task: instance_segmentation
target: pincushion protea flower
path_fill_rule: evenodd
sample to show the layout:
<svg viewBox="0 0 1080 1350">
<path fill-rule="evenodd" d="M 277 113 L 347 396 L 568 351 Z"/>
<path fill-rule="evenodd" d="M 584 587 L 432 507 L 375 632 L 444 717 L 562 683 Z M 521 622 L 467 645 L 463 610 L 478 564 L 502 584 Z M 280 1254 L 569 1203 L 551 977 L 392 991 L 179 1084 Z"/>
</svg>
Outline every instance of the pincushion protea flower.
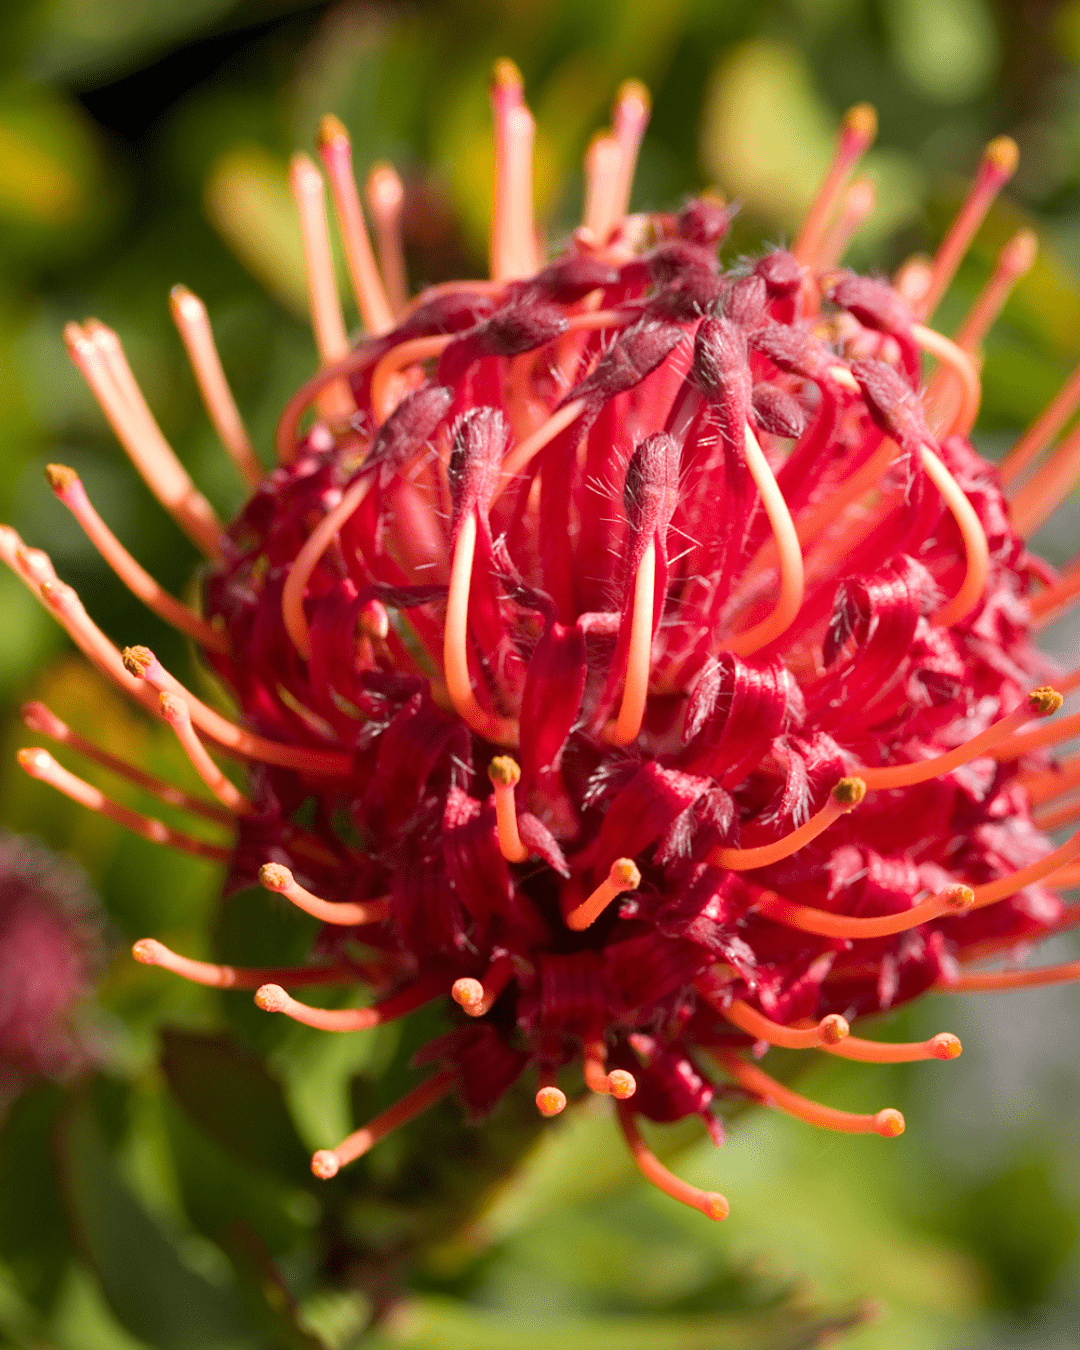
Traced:
<svg viewBox="0 0 1080 1350">
<path fill-rule="evenodd" d="M 1034 252 L 1028 233 L 1016 236 L 954 340 L 926 325 L 1016 156 L 1006 138 L 989 145 L 969 196 L 932 262 L 910 264 L 892 284 L 836 268 L 871 194 L 850 173 L 875 133 L 872 109 L 857 107 L 843 121 L 832 166 L 793 246 L 721 270 L 728 210 L 706 197 L 673 214 L 627 215 L 630 181 L 649 106 L 643 89 L 629 83 L 587 157 L 585 221 L 554 261 L 542 262 L 531 211 L 531 120 L 515 68 L 501 62 L 492 86 L 496 157 L 490 280 L 442 284 L 407 302 L 402 285 L 401 182 L 383 166 L 366 183 L 382 267 L 368 241 L 344 128 L 326 118 L 319 144 L 367 337 L 350 346 L 330 266 L 322 173 L 303 155 L 292 163 L 321 369 L 286 406 L 276 433 L 277 467 L 264 476 L 227 388 L 201 301 L 178 287 L 172 307 L 209 413 L 253 496 L 224 528 L 164 442 L 112 332 L 96 322 L 69 326 L 67 346 L 128 453 L 166 509 L 207 555 L 200 614 L 163 593 L 107 529 L 71 469 L 51 466 L 48 482 L 122 578 L 148 605 L 195 639 L 235 697 L 239 718 L 230 722 L 181 685 L 146 648 L 115 649 L 40 553 L 5 534 L 5 559 L 43 599 L 91 661 L 172 727 L 215 799 L 211 804 L 108 761 L 169 801 L 236 825 L 229 847 L 181 834 L 113 803 L 38 749 L 21 752 L 27 771 L 150 838 L 228 863 L 231 887 L 259 882 L 325 923 L 322 963 L 273 972 L 202 964 L 143 939 L 134 956 L 209 985 L 255 989 L 258 1006 L 334 1032 L 362 1029 L 452 996 L 459 1024 L 417 1057 L 439 1069 L 399 1104 L 311 1163 L 324 1179 L 450 1090 L 479 1118 L 523 1072 L 535 1074 L 539 1111 L 557 1115 L 583 1069 L 585 1091 L 611 1095 L 636 1164 L 660 1188 L 717 1220 L 728 1202 L 679 1181 L 648 1151 L 635 1122 L 697 1116 L 720 1138 L 710 1106 L 719 1085 L 828 1128 L 895 1136 L 905 1125 L 895 1109 L 853 1115 L 804 1099 L 758 1065 L 771 1044 L 878 1063 L 957 1056 L 961 1045 L 947 1032 L 915 1045 L 853 1037 L 849 1023 L 937 988 L 991 989 L 1077 978 L 1080 965 L 962 974 L 968 962 L 1018 951 L 1074 922 L 1058 892 L 1075 883 L 1080 835 L 1055 850 L 1043 832 L 1077 813 L 1053 800 L 1080 781 L 1080 767 L 1047 759 L 1076 719 L 1024 729 L 1061 707 L 1030 634 L 1080 594 L 1080 560 L 1059 576 L 1023 544 L 1072 486 L 1080 439 L 1066 438 L 1007 503 L 1005 496 L 1080 402 L 1076 377 L 997 471 L 967 441 L 979 404 L 978 344 Z M 355 981 L 375 991 L 371 1007 L 328 1010 L 295 1000 L 286 987 Z M 104 756 L 36 704 L 26 722 L 83 755 Z M 224 775 L 206 748 L 248 764 L 246 792 Z"/>
</svg>

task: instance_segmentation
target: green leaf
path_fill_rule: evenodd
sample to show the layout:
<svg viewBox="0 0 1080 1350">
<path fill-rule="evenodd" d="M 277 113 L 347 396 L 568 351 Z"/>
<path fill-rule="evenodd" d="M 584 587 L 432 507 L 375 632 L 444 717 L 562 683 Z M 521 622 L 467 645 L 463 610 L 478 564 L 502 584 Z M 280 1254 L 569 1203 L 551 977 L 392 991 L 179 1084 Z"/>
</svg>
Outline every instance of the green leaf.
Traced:
<svg viewBox="0 0 1080 1350">
<path fill-rule="evenodd" d="M 296 1131 L 281 1088 L 257 1054 L 225 1034 L 199 1034 L 167 1029 L 163 1034 L 162 1068 L 176 1097 L 191 1117 L 224 1147 L 242 1159 L 273 1174 L 303 1184 L 311 1184 L 308 1153 Z"/>
<path fill-rule="evenodd" d="M 69 1258 L 65 1216 L 57 1186 L 51 1146 L 57 1112 L 64 1099 L 60 1088 L 46 1083 L 25 1094 L 14 1104 L 0 1134 L 0 1251 L 26 1299 L 44 1312 L 53 1302 Z"/>
<path fill-rule="evenodd" d="M 66 1117 L 62 1134 L 62 1177 L 68 1205 L 83 1248 L 96 1273 L 106 1300 L 123 1326 L 135 1336 L 162 1350 L 216 1350 L 253 1344 L 251 1323 L 234 1288 L 217 1286 L 185 1264 L 176 1247 L 119 1178 L 94 1116 L 85 1100 L 75 1105 Z"/>
</svg>

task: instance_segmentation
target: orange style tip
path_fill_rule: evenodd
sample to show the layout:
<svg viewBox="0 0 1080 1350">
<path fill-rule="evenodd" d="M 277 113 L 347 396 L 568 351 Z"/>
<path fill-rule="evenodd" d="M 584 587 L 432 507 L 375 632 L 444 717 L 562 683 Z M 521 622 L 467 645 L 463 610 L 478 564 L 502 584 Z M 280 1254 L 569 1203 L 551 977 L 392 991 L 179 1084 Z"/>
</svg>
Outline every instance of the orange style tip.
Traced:
<svg viewBox="0 0 1080 1350">
<path fill-rule="evenodd" d="M 842 130 L 845 135 L 856 137 L 866 145 L 872 143 L 876 137 L 878 129 L 878 117 L 876 108 L 871 103 L 860 103 L 847 110 L 842 119 Z"/>
<path fill-rule="evenodd" d="M 999 257 L 1001 265 L 1012 275 L 1018 278 L 1030 271 L 1036 260 L 1038 253 L 1038 240 L 1036 234 L 1031 229 L 1022 229 L 1003 246 Z"/>
<path fill-rule="evenodd" d="M 521 772 L 519 765 L 512 756 L 497 756 L 490 763 L 488 767 L 488 775 L 491 782 L 495 785 L 507 787 L 515 787 L 520 780 Z"/>
<path fill-rule="evenodd" d="M 538 1111 L 545 1117 L 549 1118 L 559 1114 L 566 1108 L 567 1098 L 562 1090 L 554 1086 L 547 1086 L 540 1089 L 536 1094 L 535 1100 Z"/>
<path fill-rule="evenodd" d="M 983 163 L 995 170 L 1005 179 L 1011 178 L 1016 170 L 1019 160 L 1019 150 L 1015 140 L 1008 136 L 1000 136 L 989 142 L 985 148 L 983 155 Z"/>
<path fill-rule="evenodd" d="M 477 979 L 470 977 L 462 977 L 455 981 L 451 988 L 451 995 L 455 1002 L 459 1004 L 468 1015 L 475 1017 L 480 1015 L 484 996 L 483 985 Z"/>
<path fill-rule="evenodd" d="M 635 890 L 639 887 L 641 880 L 641 874 L 633 860 L 626 858 L 619 858 L 611 866 L 608 879 L 611 885 L 616 886 L 623 890 Z"/>
<path fill-rule="evenodd" d="M 62 334 L 63 340 L 67 348 L 71 351 L 88 340 L 80 324 L 75 321 L 69 321 L 63 327 Z"/>
<path fill-rule="evenodd" d="M 847 777 L 840 780 L 835 786 L 832 794 L 837 803 L 846 811 L 852 810 L 860 804 L 865 796 L 867 789 L 865 781 L 857 777 Z"/>
<path fill-rule="evenodd" d="M 702 1212 L 713 1221 L 721 1221 L 727 1218 L 730 1212 L 729 1202 L 721 1193 L 704 1193 L 702 1199 Z"/>
<path fill-rule="evenodd" d="M 267 984 L 260 987 L 254 995 L 254 1002 L 260 1009 L 266 1012 L 282 1012 L 287 1005 L 289 995 L 277 984 Z"/>
<path fill-rule="evenodd" d="M 327 113 L 321 117 L 318 125 L 316 141 L 320 150 L 344 147 L 349 148 L 351 143 L 348 132 L 343 122 L 335 114 Z"/>
<path fill-rule="evenodd" d="M 174 319 L 183 319 L 190 322 L 194 322 L 205 316 L 206 312 L 205 306 L 200 298 L 193 293 L 186 285 L 176 284 L 171 289 L 169 294 L 170 306 Z"/>
<path fill-rule="evenodd" d="M 137 678 L 143 678 L 151 665 L 155 660 L 154 654 L 146 646 L 130 646 L 123 649 L 121 656 L 123 664 L 128 673 Z"/>
<path fill-rule="evenodd" d="M 943 903 L 950 908 L 960 911 L 966 910 L 974 904 L 975 894 L 972 888 L 963 884 L 958 884 L 948 888 L 942 893 L 940 898 Z"/>
<path fill-rule="evenodd" d="M 289 180 L 293 187 L 297 190 L 314 194 L 323 192 L 323 178 L 317 166 L 309 156 L 302 152 L 296 152 L 291 157 L 289 163 Z"/>
<path fill-rule="evenodd" d="M 266 863 L 260 867 L 258 877 L 260 883 L 265 889 L 275 892 L 283 892 L 294 880 L 293 875 L 287 867 L 274 863 Z"/>
<path fill-rule="evenodd" d="M 615 100 L 615 107 L 617 108 L 626 103 L 633 102 L 639 103 L 645 113 L 651 112 L 651 95 L 646 85 L 639 80 L 632 78 L 626 80 L 619 86 Z"/>
<path fill-rule="evenodd" d="M 187 710 L 182 700 L 166 690 L 159 695 L 159 709 L 164 719 L 172 725 L 184 720 Z"/>
<path fill-rule="evenodd" d="M 310 1166 L 313 1174 L 321 1180 L 330 1180 L 339 1172 L 340 1162 L 336 1153 L 331 1150 L 318 1150 L 312 1157 Z"/>
<path fill-rule="evenodd" d="M 610 1072 L 607 1076 L 608 1089 L 611 1096 L 618 1100 L 626 1100 L 635 1095 L 637 1086 L 636 1080 L 632 1074 L 623 1070 L 617 1069 Z"/>
<path fill-rule="evenodd" d="M 1043 686 L 1029 692 L 1028 697 L 1029 706 L 1040 716 L 1048 716 L 1057 712 L 1063 704 L 1063 696 L 1056 690 L 1049 686 Z"/>
<path fill-rule="evenodd" d="M 382 162 L 373 165 L 369 171 L 366 181 L 366 187 L 369 194 L 379 199 L 379 204 L 385 209 L 400 205 L 404 198 L 404 187 L 401 179 L 394 167 L 388 163 Z"/>
<path fill-rule="evenodd" d="M 79 476 L 75 470 L 67 466 L 58 464 L 50 464 L 45 467 L 44 473 L 47 484 L 51 490 L 60 497 L 73 486 L 79 483 Z"/>
<path fill-rule="evenodd" d="M 962 1046 L 958 1037 L 951 1033 L 939 1033 L 930 1040 L 928 1047 L 933 1057 L 942 1060 L 949 1060 L 957 1058 L 962 1052 Z"/>
<path fill-rule="evenodd" d="M 845 1018 L 837 1014 L 829 1014 L 821 1020 L 818 1027 L 818 1034 L 823 1044 L 834 1045 L 838 1044 L 850 1034 L 850 1025 Z"/>
<path fill-rule="evenodd" d="M 160 956 L 163 949 L 162 944 L 153 939 L 146 938 L 136 941 L 133 945 L 131 951 L 133 958 L 138 962 L 145 965 L 155 966 L 160 964 Z"/>
<path fill-rule="evenodd" d="M 33 777 L 41 777 L 48 772 L 54 762 L 52 757 L 47 751 L 40 747 L 21 748 L 17 753 L 17 760 L 20 766 Z"/>
<path fill-rule="evenodd" d="M 516 89 L 519 91 L 523 89 L 524 83 L 520 69 L 512 59 L 504 57 L 496 60 L 493 67 L 491 81 L 493 89 L 500 90 Z"/>
<path fill-rule="evenodd" d="M 389 617 L 385 607 L 379 600 L 372 600 L 365 605 L 360 614 L 358 621 L 358 629 L 367 637 L 383 640 L 387 637 L 389 630 Z"/>
<path fill-rule="evenodd" d="M 875 1132 L 886 1138 L 899 1136 L 904 1132 L 905 1128 L 904 1116 L 897 1110 L 893 1108 L 886 1108 L 876 1113 L 873 1122 Z"/>
</svg>

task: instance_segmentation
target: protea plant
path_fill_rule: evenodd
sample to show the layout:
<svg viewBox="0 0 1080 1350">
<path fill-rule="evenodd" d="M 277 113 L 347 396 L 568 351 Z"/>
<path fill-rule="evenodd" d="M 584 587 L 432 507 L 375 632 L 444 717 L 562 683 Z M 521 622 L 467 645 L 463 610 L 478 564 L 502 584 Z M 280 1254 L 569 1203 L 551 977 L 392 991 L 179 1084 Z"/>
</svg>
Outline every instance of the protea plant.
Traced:
<svg viewBox="0 0 1080 1350">
<path fill-rule="evenodd" d="M 639 84 L 621 88 L 611 128 L 588 149 L 584 221 L 554 258 L 543 257 L 532 213 L 532 121 L 515 67 L 500 62 L 491 87 L 496 149 L 490 278 L 404 293 L 400 179 L 384 165 L 370 173 L 365 194 L 381 257 L 372 254 L 344 127 L 327 117 L 318 141 L 324 172 L 302 154 L 292 164 L 320 368 L 281 413 L 271 471 L 257 459 L 225 380 L 202 302 L 178 286 L 171 305 L 209 415 L 252 495 L 234 522 L 223 526 L 164 440 L 111 330 L 93 321 L 67 328 L 67 347 L 132 461 L 166 510 L 207 556 L 198 611 L 165 593 L 114 537 L 70 468 L 49 466 L 48 482 L 124 582 L 153 610 L 194 639 L 235 700 L 235 721 L 200 701 L 143 646 L 117 650 L 41 552 L 4 533 L 4 559 L 43 600 L 91 662 L 173 730 L 213 797 L 195 798 L 111 758 L 108 763 L 171 803 L 234 828 L 227 848 L 186 835 L 111 801 L 38 748 L 20 752 L 26 771 L 149 838 L 226 863 L 232 889 L 258 882 L 325 924 L 316 959 L 296 969 L 254 970 L 196 962 L 146 937 L 133 956 L 211 986 L 254 989 L 259 1007 L 340 1034 L 402 1017 L 432 1000 L 453 1000 L 456 1026 L 420 1053 L 433 1074 L 392 1108 L 311 1161 L 326 1179 L 448 1092 L 478 1119 L 524 1074 L 533 1078 L 538 1111 L 553 1117 L 575 1092 L 611 1095 L 633 1159 L 656 1186 L 718 1220 L 729 1204 L 674 1177 L 645 1146 L 636 1122 L 698 1116 L 719 1142 L 714 1094 L 741 1094 L 829 1129 L 899 1135 L 905 1122 L 892 1108 L 852 1115 L 803 1098 L 760 1066 L 772 1045 L 879 1063 L 958 1056 L 954 1035 L 906 1045 L 856 1037 L 850 1023 L 938 989 L 998 989 L 1078 978 L 1080 964 L 970 974 L 970 963 L 1014 955 L 1075 922 L 1060 892 L 1077 882 L 1080 834 L 1056 849 L 1045 833 L 1080 813 L 1057 799 L 1080 783 L 1080 763 L 1050 758 L 1077 719 L 1027 726 L 1056 712 L 1080 673 L 1059 674 L 1033 645 L 1033 633 L 1080 595 L 1080 559 L 1059 575 L 1024 544 L 1073 486 L 1080 439 L 1071 436 L 1029 472 L 1080 400 L 1076 377 L 996 468 L 967 439 L 980 406 L 979 343 L 1035 251 L 1027 231 L 1011 239 L 971 312 L 951 339 L 928 325 L 980 222 L 1015 167 L 1016 147 L 1004 137 L 988 145 L 968 197 L 932 260 L 912 262 L 891 283 L 837 267 L 870 198 L 852 174 L 876 127 L 865 104 L 844 117 L 831 167 L 793 245 L 721 266 L 730 209 L 706 196 L 673 213 L 628 215 L 631 179 L 650 104 Z M 365 336 L 349 341 L 336 288 L 323 206 L 326 173 Z M 365 1007 L 315 1008 L 286 991 L 326 983 L 363 986 Z M 37 703 L 23 711 L 33 729 L 94 759 L 102 753 Z M 212 757 L 244 765 L 242 789 Z"/>
</svg>

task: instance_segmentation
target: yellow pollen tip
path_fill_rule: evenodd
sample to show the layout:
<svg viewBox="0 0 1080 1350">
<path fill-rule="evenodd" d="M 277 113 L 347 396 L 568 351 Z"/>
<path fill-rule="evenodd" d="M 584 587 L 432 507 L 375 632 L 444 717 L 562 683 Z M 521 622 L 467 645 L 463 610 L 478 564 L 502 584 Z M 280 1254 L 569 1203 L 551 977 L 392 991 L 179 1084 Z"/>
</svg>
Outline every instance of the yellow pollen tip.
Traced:
<svg viewBox="0 0 1080 1350">
<path fill-rule="evenodd" d="M 850 1034 L 850 1026 L 846 1019 L 838 1014 L 830 1014 L 821 1020 L 818 1027 L 818 1034 L 823 1044 L 834 1045 L 838 1044 Z"/>
<path fill-rule="evenodd" d="M 723 1195 L 718 1193 L 705 1193 L 704 1198 L 706 1216 L 715 1221 L 721 1221 L 727 1218 L 730 1211 L 729 1203 Z"/>
<path fill-rule="evenodd" d="M 273 863 L 268 863 L 261 866 L 258 874 L 260 883 L 266 889 L 277 892 L 284 891 L 293 880 L 293 876 L 289 869 L 281 865 Z"/>
<path fill-rule="evenodd" d="M 897 1110 L 893 1108 L 886 1108 L 876 1113 L 874 1117 L 874 1129 L 881 1137 L 897 1137 L 905 1131 L 905 1123 L 903 1115 Z"/>
<path fill-rule="evenodd" d="M 535 1099 L 537 1108 L 541 1115 L 549 1118 L 561 1113 L 567 1105 L 567 1099 L 562 1090 L 554 1086 L 545 1086 L 538 1091 Z"/>
<path fill-rule="evenodd" d="M 260 987 L 254 995 L 254 1002 L 260 1009 L 266 1012 L 281 1012 L 287 1006 L 288 996 L 280 986 L 275 984 L 267 984 Z"/>
<path fill-rule="evenodd" d="M 962 884 L 958 884 L 945 890 L 941 896 L 942 902 L 950 908 L 960 911 L 968 909 L 974 904 L 975 894 L 971 887 Z"/>
<path fill-rule="evenodd" d="M 949 1060 L 957 1058 L 962 1052 L 962 1046 L 960 1041 L 953 1033 L 939 1033 L 933 1037 L 929 1043 L 929 1049 L 934 1057 L 941 1060 Z"/>
<path fill-rule="evenodd" d="M 342 121 L 334 115 L 329 113 L 322 116 L 318 124 L 317 143 L 320 148 L 342 143 L 349 144 L 349 136 L 346 128 Z"/>
<path fill-rule="evenodd" d="M 166 690 L 159 695 L 159 708 L 165 720 L 172 723 L 183 718 L 184 708 L 180 700 Z"/>
<path fill-rule="evenodd" d="M 613 863 L 609 871 L 608 879 L 611 885 L 627 890 L 636 890 L 641 883 L 641 874 L 635 863 L 631 859 L 620 858 Z"/>
<path fill-rule="evenodd" d="M 647 113 L 651 108 L 651 95 L 645 84 L 638 80 L 632 78 L 624 81 L 618 89 L 615 101 L 616 107 L 630 100 L 634 100 L 640 103 Z"/>
<path fill-rule="evenodd" d="M 56 464 L 48 464 L 44 471 L 46 481 L 50 489 L 57 494 L 61 494 L 80 481 L 79 476 L 74 469 L 64 465 Z"/>
<path fill-rule="evenodd" d="M 136 677 L 141 678 L 149 667 L 154 659 L 149 649 L 143 646 L 134 646 L 124 648 L 121 654 L 124 667 L 131 674 Z"/>
<path fill-rule="evenodd" d="M 626 1071 L 617 1069 L 610 1072 L 607 1077 L 608 1088 L 610 1095 L 618 1100 L 627 1100 L 635 1094 L 637 1085 L 634 1076 Z"/>
<path fill-rule="evenodd" d="M 520 780 L 521 772 L 519 765 L 511 756 L 498 756 L 491 761 L 488 767 L 488 775 L 491 782 L 495 785 L 507 787 L 515 787 Z"/>
<path fill-rule="evenodd" d="M 1031 691 L 1028 695 L 1028 701 L 1033 710 L 1040 716 L 1047 716 L 1056 713 L 1061 707 L 1064 701 L 1061 693 L 1049 686 L 1043 686 Z"/>
<path fill-rule="evenodd" d="M 1006 176 L 1011 177 L 1017 168 L 1019 160 L 1019 150 L 1017 144 L 1010 136 L 1000 136 L 989 142 L 985 148 L 983 157 L 984 161 Z"/>
<path fill-rule="evenodd" d="M 878 116 L 875 106 L 869 103 L 860 103 L 850 108 L 843 116 L 842 125 L 844 132 L 857 135 L 868 143 L 872 142 L 876 138 L 878 127 Z"/>
<path fill-rule="evenodd" d="M 140 939 L 134 943 L 131 950 L 133 958 L 139 963 L 149 965 L 157 965 L 161 944 L 152 939 Z"/>
<path fill-rule="evenodd" d="M 865 781 L 857 777 L 846 777 L 838 781 L 833 790 L 832 794 L 837 803 L 848 812 L 860 804 L 865 796 L 867 789 Z"/>
<path fill-rule="evenodd" d="M 451 997 L 471 1016 L 478 1016 L 484 997 L 483 985 L 473 977 L 462 977 L 455 981 L 451 989 Z"/>
<path fill-rule="evenodd" d="M 524 84 L 523 78 L 519 68 L 514 61 L 509 58 L 504 57 L 496 60 L 492 73 L 492 85 L 497 88 L 513 88 L 522 89 Z"/>
<path fill-rule="evenodd" d="M 340 1165 L 337 1155 L 332 1150 L 319 1150 L 313 1156 L 310 1164 L 312 1173 L 321 1180 L 328 1180 L 334 1177 L 338 1172 Z"/>
</svg>

